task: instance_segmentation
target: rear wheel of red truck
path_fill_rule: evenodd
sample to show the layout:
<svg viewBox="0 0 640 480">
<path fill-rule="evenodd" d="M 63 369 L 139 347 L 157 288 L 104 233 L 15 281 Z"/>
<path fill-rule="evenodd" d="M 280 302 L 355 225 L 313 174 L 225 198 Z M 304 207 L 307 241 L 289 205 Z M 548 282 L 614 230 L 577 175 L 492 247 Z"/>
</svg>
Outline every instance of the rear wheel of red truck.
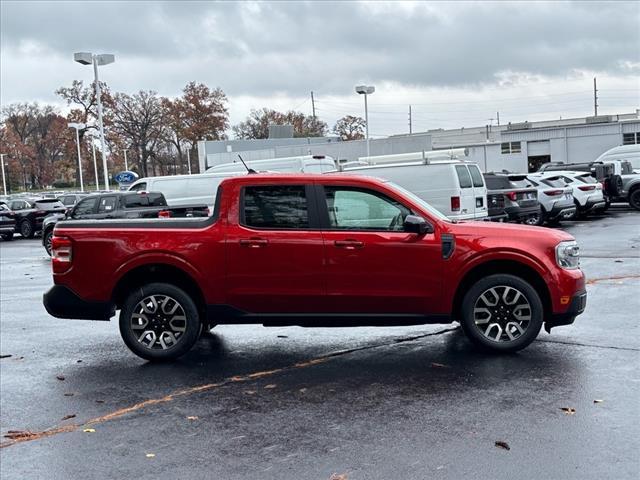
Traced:
<svg viewBox="0 0 640 480">
<path fill-rule="evenodd" d="M 542 326 L 543 320 L 543 307 L 540 297 L 536 291 L 528 282 L 517 276 L 505 274 L 496 274 L 481 279 L 470 288 L 464 298 L 462 306 L 462 317 L 460 321 L 463 330 L 471 342 L 483 349 L 499 352 L 512 352 L 525 348 L 536 338 Z"/>
<path fill-rule="evenodd" d="M 152 283 L 135 289 L 133 293 L 127 298 L 122 307 L 119 320 L 120 333 L 127 346 L 137 355 L 142 358 L 153 361 L 164 361 L 176 359 L 189 351 L 193 346 L 199 337 L 201 326 L 197 308 L 191 297 L 181 289 L 173 285 L 164 283 Z"/>
</svg>

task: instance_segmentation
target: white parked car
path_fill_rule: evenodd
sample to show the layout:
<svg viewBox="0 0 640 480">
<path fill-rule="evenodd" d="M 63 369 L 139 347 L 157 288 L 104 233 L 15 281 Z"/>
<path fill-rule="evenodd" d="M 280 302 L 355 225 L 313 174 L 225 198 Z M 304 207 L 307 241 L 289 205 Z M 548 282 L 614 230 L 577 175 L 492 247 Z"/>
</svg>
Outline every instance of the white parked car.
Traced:
<svg viewBox="0 0 640 480">
<path fill-rule="evenodd" d="M 576 211 L 573 217 L 574 219 L 592 212 L 603 212 L 606 208 L 606 204 L 601 184 L 588 172 L 570 171 L 555 171 L 531 175 L 533 177 L 538 175 L 542 178 L 553 178 L 558 177 L 568 186 L 572 188 L 572 193 Z"/>
<path fill-rule="evenodd" d="M 541 212 L 540 223 L 556 224 L 563 220 L 572 218 L 575 215 L 576 209 L 571 188 L 557 175 L 549 176 L 546 178 L 539 176 L 539 174 L 509 174 L 508 177 L 511 182 L 520 187 L 525 187 L 532 186 L 538 189 L 538 201 L 541 207 Z"/>
<path fill-rule="evenodd" d="M 434 152 L 395 155 L 360 158 L 360 162 L 374 163 L 369 165 L 345 166 L 341 171 L 345 174 L 365 175 L 377 177 L 390 181 L 411 192 L 451 219 L 464 220 L 487 220 L 487 189 L 481 172 L 476 163 L 452 159 L 438 159 L 450 153 Z"/>
</svg>

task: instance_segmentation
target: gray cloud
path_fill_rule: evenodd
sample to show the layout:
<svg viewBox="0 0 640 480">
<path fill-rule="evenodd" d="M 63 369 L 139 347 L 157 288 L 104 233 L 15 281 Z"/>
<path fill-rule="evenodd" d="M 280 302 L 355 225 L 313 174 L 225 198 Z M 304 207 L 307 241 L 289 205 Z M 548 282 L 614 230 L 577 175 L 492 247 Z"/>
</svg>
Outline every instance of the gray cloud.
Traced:
<svg viewBox="0 0 640 480">
<path fill-rule="evenodd" d="M 413 5 L 317 2 L 259 3 L 225 2 L 63 2 L 41 3 L 4 1 L 2 5 L 2 48 L 4 53 L 18 55 L 25 49 L 41 49 L 43 55 L 68 56 L 76 50 L 112 51 L 119 56 L 161 62 L 168 70 L 154 72 L 155 76 L 182 77 L 169 70 L 172 61 L 190 65 L 190 71 L 202 75 L 215 70 L 219 85 L 231 94 L 267 94 L 277 91 L 299 94 L 313 88 L 321 88 L 328 93 L 340 93 L 359 80 L 384 81 L 423 86 L 466 85 L 494 81 L 496 73 L 507 70 L 546 75 L 562 75 L 577 69 L 618 71 L 622 62 L 640 62 L 640 4 L 635 2 L 534 3 L 514 2 L 446 4 L 442 3 Z"/>
</svg>

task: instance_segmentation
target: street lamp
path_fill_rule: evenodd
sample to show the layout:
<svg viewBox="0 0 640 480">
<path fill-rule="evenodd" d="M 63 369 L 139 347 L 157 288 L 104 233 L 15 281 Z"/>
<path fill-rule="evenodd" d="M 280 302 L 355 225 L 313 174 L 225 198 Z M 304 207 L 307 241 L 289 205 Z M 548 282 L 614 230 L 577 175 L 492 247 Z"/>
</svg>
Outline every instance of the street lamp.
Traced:
<svg viewBox="0 0 640 480">
<path fill-rule="evenodd" d="M 0 161 L 2 173 L 3 187 L 5 197 L 7 194 L 6 181 L 5 176 L 4 157 L 7 154 L 0 154 Z"/>
<path fill-rule="evenodd" d="M 97 164 L 95 146 L 95 142 L 93 138 L 91 138 L 92 153 L 93 157 L 94 169 L 95 177 L 96 191 L 99 191 L 99 180 Z"/>
<path fill-rule="evenodd" d="M 360 85 L 355 87 L 355 91 L 359 94 L 364 94 L 365 115 L 366 141 L 367 157 L 371 156 L 370 155 L 369 130 L 368 113 L 367 96 L 375 92 L 375 87 L 373 86 Z"/>
<path fill-rule="evenodd" d="M 86 125 L 82 123 L 76 123 L 70 122 L 72 123 L 68 123 L 68 127 L 76 129 L 76 134 L 77 150 L 78 156 L 79 178 L 81 191 L 84 192 L 83 181 L 83 176 L 81 159 L 81 155 L 79 135 L 79 131 L 85 129 Z"/>
<path fill-rule="evenodd" d="M 93 64 L 96 96 L 101 144 L 101 150 L 103 162 L 105 190 L 109 190 L 109 184 L 107 164 L 105 143 L 100 95 L 100 87 L 98 75 L 98 66 L 107 65 L 115 61 L 115 56 L 112 54 L 102 54 L 98 55 L 87 52 L 81 52 L 77 53 L 74 53 L 74 60 L 79 63 L 85 65 Z"/>
</svg>

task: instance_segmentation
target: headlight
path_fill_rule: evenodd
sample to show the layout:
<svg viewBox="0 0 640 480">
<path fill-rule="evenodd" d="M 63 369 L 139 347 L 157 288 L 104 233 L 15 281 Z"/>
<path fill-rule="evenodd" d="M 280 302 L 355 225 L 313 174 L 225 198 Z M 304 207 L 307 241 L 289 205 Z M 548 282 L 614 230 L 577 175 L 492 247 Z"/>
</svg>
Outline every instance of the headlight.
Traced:
<svg viewBox="0 0 640 480">
<path fill-rule="evenodd" d="M 566 269 L 574 269 L 579 268 L 579 248 L 576 241 L 561 241 L 556 247 L 556 261 L 559 266 Z"/>
</svg>

